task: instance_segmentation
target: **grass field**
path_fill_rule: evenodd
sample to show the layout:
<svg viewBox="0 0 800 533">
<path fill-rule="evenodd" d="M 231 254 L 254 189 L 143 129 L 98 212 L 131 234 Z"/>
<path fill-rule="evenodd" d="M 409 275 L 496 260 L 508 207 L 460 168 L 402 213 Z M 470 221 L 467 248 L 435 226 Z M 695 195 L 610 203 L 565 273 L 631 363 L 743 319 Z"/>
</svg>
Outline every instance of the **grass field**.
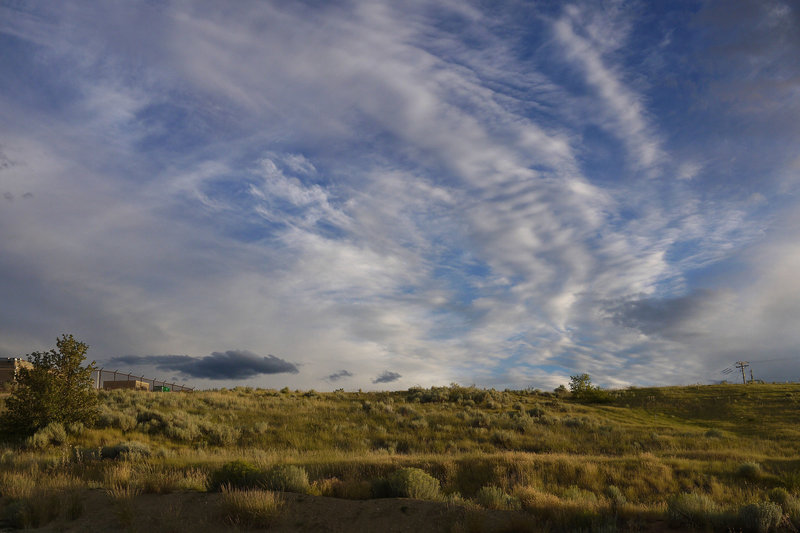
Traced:
<svg viewBox="0 0 800 533">
<path fill-rule="evenodd" d="M 91 511 L 92 491 L 102 491 L 116 510 L 117 528 L 136 530 L 135 503 L 147 495 L 204 494 L 213 496 L 220 526 L 236 528 L 267 527 L 281 512 L 281 491 L 354 500 L 412 496 L 469 512 L 448 526 L 447 531 L 531 530 L 622 531 L 651 530 L 661 524 L 704 530 L 797 531 L 800 517 L 800 384 L 752 384 L 630 389 L 610 392 L 607 403 L 583 404 L 564 396 L 536 391 L 497 391 L 455 386 L 397 392 L 364 393 L 237 389 L 187 393 L 101 392 L 101 413 L 94 427 L 47 427 L 23 443 L 0 447 L 0 493 L 5 524 L 16 527 L 50 526 L 65 531 Z M 494 526 L 475 517 L 503 512 L 515 516 L 512 525 Z"/>
</svg>

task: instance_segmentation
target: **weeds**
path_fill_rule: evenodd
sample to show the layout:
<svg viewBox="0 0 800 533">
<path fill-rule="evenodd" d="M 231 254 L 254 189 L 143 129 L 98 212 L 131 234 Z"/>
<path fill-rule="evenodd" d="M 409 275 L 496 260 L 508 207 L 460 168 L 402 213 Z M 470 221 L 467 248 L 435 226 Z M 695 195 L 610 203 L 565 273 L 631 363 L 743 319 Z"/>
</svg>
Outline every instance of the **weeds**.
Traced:
<svg viewBox="0 0 800 533">
<path fill-rule="evenodd" d="M 243 388 L 187 394 L 138 394 L 125 391 L 100 392 L 101 413 L 93 427 L 43 428 L 25 445 L 0 447 L 0 493 L 17 523 L 47 520 L 31 499 L 73 487 L 106 489 L 119 513 L 133 508 L 136 493 L 165 494 L 178 491 L 263 490 L 290 491 L 352 499 L 394 496 L 436 500 L 473 509 L 522 509 L 546 529 L 605 529 L 610 523 L 664 517 L 684 526 L 744 528 L 743 519 L 757 529 L 755 516 L 772 516 L 754 502 L 768 501 L 780 507 L 784 528 L 800 527 L 800 463 L 796 455 L 800 411 L 783 408 L 788 394 L 797 395 L 798 385 L 713 386 L 611 391 L 609 404 L 582 404 L 563 396 L 535 391 L 497 391 L 456 386 L 369 393 L 280 391 Z M 78 516 L 78 504 L 72 514 L 68 500 L 59 501 L 60 517 Z"/>
<path fill-rule="evenodd" d="M 256 489 L 239 489 L 224 484 L 221 488 L 222 497 L 219 503 L 218 514 L 222 522 L 237 527 L 268 527 L 280 514 L 283 508 L 283 502 L 277 494 L 271 491 Z"/>
<path fill-rule="evenodd" d="M 52 491 L 38 490 L 28 496 L 12 500 L 5 510 L 5 518 L 13 527 L 29 529 L 41 527 L 56 519 L 61 513 L 61 502 L 57 494 Z"/>
<path fill-rule="evenodd" d="M 0 473 L 0 496 L 14 500 L 20 500 L 30 497 L 33 493 L 36 486 L 36 472 L 29 471 L 15 472 L 12 471 Z"/>
<path fill-rule="evenodd" d="M 130 484 L 122 483 L 115 483 L 106 490 L 107 495 L 115 502 L 126 501 L 131 500 L 141 493 L 140 489 Z"/>
</svg>

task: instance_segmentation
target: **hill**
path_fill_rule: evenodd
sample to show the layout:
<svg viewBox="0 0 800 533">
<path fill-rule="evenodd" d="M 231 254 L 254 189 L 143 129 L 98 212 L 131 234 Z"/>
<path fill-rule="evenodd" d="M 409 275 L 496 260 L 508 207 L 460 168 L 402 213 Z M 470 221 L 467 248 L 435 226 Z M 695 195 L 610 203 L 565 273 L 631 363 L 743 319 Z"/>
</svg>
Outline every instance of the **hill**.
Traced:
<svg viewBox="0 0 800 533">
<path fill-rule="evenodd" d="M 224 511 L 231 499 L 247 497 L 247 490 L 256 490 L 260 506 L 275 491 L 294 491 L 272 510 L 249 524 L 324 531 L 327 517 L 336 531 L 336 511 L 348 508 L 334 505 L 312 526 L 300 526 L 299 517 L 310 520 L 304 508 L 320 514 L 329 498 L 364 501 L 358 505 L 394 511 L 404 507 L 421 522 L 403 525 L 424 531 L 491 530 L 658 530 L 667 522 L 678 527 L 762 530 L 800 527 L 800 384 L 751 384 L 629 389 L 609 392 L 602 403 L 587 404 L 541 391 L 498 391 L 456 386 L 375 393 L 237 389 L 187 393 L 101 392 L 101 413 L 94 427 L 46 428 L 22 445 L 6 444 L 0 451 L 0 493 L 7 523 L 82 530 L 101 497 L 126 510 L 112 516 L 109 527 L 159 529 L 140 517 L 162 504 L 216 509 L 218 524 L 248 525 L 247 511 Z M 432 478 L 435 486 L 423 503 L 395 498 L 423 494 L 405 490 Z M 388 525 L 375 518 L 375 530 L 388 531 L 402 522 L 403 512 Z M 412 476 L 398 482 L 398 470 Z"/>
</svg>

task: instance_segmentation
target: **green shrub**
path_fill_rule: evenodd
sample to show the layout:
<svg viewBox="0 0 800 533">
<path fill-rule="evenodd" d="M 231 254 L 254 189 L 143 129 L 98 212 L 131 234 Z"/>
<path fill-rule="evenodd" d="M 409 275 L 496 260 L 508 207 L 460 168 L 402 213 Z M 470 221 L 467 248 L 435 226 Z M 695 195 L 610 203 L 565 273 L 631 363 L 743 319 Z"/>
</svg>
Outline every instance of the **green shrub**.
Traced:
<svg viewBox="0 0 800 533">
<path fill-rule="evenodd" d="M 475 500 L 478 504 L 487 509 L 504 510 L 514 510 L 520 508 L 520 503 L 518 499 L 505 493 L 500 487 L 490 485 L 481 488 L 476 495 Z"/>
<path fill-rule="evenodd" d="M 610 502 L 612 507 L 616 509 L 626 504 L 627 500 L 621 490 L 617 486 L 611 485 L 606 488 L 604 493 Z"/>
<path fill-rule="evenodd" d="M 141 425 L 144 430 L 150 432 L 156 432 L 161 428 L 167 425 L 166 417 L 161 413 L 151 410 L 138 412 L 136 419 L 138 424 Z"/>
<path fill-rule="evenodd" d="M 780 506 L 783 512 L 795 526 L 800 526 L 800 500 L 792 495 L 785 488 L 777 487 L 769 491 L 768 495 L 768 499 Z"/>
<path fill-rule="evenodd" d="M 585 417 L 576 418 L 570 417 L 562 420 L 562 424 L 566 427 L 580 429 L 593 428 L 595 425 L 593 421 L 589 418 L 584 416 Z"/>
<path fill-rule="evenodd" d="M 596 386 L 592 385 L 590 375 L 585 373 L 579 375 L 571 376 L 569 385 L 571 396 L 577 400 L 588 403 L 603 403 L 611 401 L 611 397 L 608 391 L 602 389 Z"/>
<path fill-rule="evenodd" d="M 781 521 L 783 514 L 781 508 L 778 504 L 771 502 L 761 502 L 741 507 L 739 514 L 739 522 L 744 531 L 756 533 L 767 533 L 776 529 Z"/>
<path fill-rule="evenodd" d="M 699 493 L 682 493 L 670 499 L 668 503 L 668 517 L 673 524 L 679 526 L 686 526 L 698 528 L 703 527 L 712 526 L 717 519 L 717 507 L 715 503 L 709 496 Z"/>
<path fill-rule="evenodd" d="M 58 350 L 52 349 L 47 352 L 33 352 L 27 356 L 32 366 L 20 368 L 16 377 L 16 383 L 10 395 L 5 401 L 5 408 L 0 415 L 0 435 L 26 437 L 54 422 L 68 425 L 76 422 L 91 423 L 96 415 L 98 394 L 94 388 L 91 374 L 94 369 L 94 363 L 82 367 L 89 346 L 76 340 L 70 335 L 64 334 L 56 342 Z"/>
<path fill-rule="evenodd" d="M 216 491 L 220 490 L 224 486 L 235 489 L 257 488 L 264 483 L 264 473 L 253 465 L 242 460 L 236 460 L 227 463 L 211 474 L 209 482 L 209 488 Z"/>
<path fill-rule="evenodd" d="M 596 508 L 599 502 L 598 496 L 594 492 L 572 485 L 562 492 L 562 499 L 579 503 L 581 506 L 589 508 Z"/>
<path fill-rule="evenodd" d="M 241 432 L 239 429 L 227 425 L 208 422 L 202 422 L 199 426 L 205 441 L 209 444 L 215 446 L 228 446 L 233 444 L 239 439 Z M 185 440 L 193 440 L 193 436 Z"/>
<path fill-rule="evenodd" d="M 134 416 L 122 411 L 114 411 L 105 405 L 101 405 L 97 419 L 95 421 L 95 427 L 100 428 L 116 428 L 125 431 L 129 431 L 135 428 L 137 424 L 137 420 Z"/>
<path fill-rule="evenodd" d="M 267 489 L 286 492 L 305 493 L 309 492 L 310 486 L 307 472 L 304 468 L 293 465 L 275 465 L 266 472 L 264 480 L 264 485 Z"/>
<path fill-rule="evenodd" d="M 391 495 L 397 497 L 403 497 L 426 500 L 436 500 L 440 498 L 440 486 L 439 481 L 428 474 L 424 471 L 418 468 L 404 468 L 394 472 L 389 476 L 388 483 Z"/>
<path fill-rule="evenodd" d="M 761 477 L 762 470 L 760 465 L 756 463 L 752 462 L 748 462 L 740 465 L 737 471 L 737 476 L 749 480 L 756 480 Z"/>
<path fill-rule="evenodd" d="M 101 456 L 105 458 L 115 459 L 119 458 L 148 457 L 151 453 L 149 446 L 147 444 L 137 441 L 125 441 L 112 446 L 106 446 L 101 449 Z"/>
<path fill-rule="evenodd" d="M 515 441 L 515 435 L 513 432 L 505 430 L 494 430 L 490 436 L 490 442 L 496 446 L 501 448 L 512 449 Z"/>
<path fill-rule="evenodd" d="M 767 495 L 768 499 L 772 502 L 778 504 L 782 508 L 783 512 L 788 512 L 791 505 L 794 499 L 789 492 L 785 489 L 781 487 L 777 487 L 770 490 Z"/>
<path fill-rule="evenodd" d="M 710 438 L 721 438 L 724 436 L 722 432 L 716 429 L 712 428 L 705 432 L 705 437 Z"/>
<path fill-rule="evenodd" d="M 41 429 L 37 431 L 26 440 L 27 447 L 42 449 L 52 445 L 59 445 L 64 444 L 67 440 L 67 432 L 62 424 L 55 422 L 51 422 Z"/>
</svg>

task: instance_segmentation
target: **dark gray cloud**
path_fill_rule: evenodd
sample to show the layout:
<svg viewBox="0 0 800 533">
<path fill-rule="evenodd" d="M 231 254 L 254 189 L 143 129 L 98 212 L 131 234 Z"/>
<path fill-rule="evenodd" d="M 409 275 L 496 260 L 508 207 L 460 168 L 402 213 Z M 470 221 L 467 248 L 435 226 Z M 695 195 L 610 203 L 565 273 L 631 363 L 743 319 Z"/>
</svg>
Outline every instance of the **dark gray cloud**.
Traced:
<svg viewBox="0 0 800 533">
<path fill-rule="evenodd" d="M 326 379 L 330 381 L 337 381 L 340 379 L 348 377 L 352 377 L 355 375 L 347 370 L 341 370 L 329 375 Z"/>
<path fill-rule="evenodd" d="M 9 192 L 2 193 L 4 198 L 9 201 L 13 201 L 14 200 L 14 196 L 13 193 Z"/>
<path fill-rule="evenodd" d="M 399 373 L 387 370 L 382 373 L 377 377 L 373 381 L 374 384 L 383 383 L 388 383 L 393 382 L 397 380 L 402 377 Z"/>
<path fill-rule="evenodd" d="M 620 301 L 609 303 L 605 308 L 614 324 L 621 326 L 638 329 L 644 334 L 668 337 L 679 335 L 683 336 L 693 334 L 686 328 L 702 311 L 709 302 L 716 300 L 716 292 L 708 290 L 699 290 L 688 295 L 680 297 L 663 299 L 653 298 Z"/>
<path fill-rule="evenodd" d="M 12 167 L 16 164 L 8 158 L 3 151 L 1 147 L 0 150 L 0 170 L 4 170 Z"/>
<path fill-rule="evenodd" d="M 176 371 L 191 377 L 213 379 L 239 379 L 248 378 L 263 374 L 291 373 L 295 374 L 299 372 L 296 365 L 272 355 L 263 356 L 244 350 L 231 350 L 224 352 L 214 352 L 210 355 L 200 358 L 191 357 L 187 355 L 161 355 L 139 356 L 131 355 L 118 357 L 111 359 L 110 363 L 134 365 L 154 365 L 157 369 Z"/>
</svg>

